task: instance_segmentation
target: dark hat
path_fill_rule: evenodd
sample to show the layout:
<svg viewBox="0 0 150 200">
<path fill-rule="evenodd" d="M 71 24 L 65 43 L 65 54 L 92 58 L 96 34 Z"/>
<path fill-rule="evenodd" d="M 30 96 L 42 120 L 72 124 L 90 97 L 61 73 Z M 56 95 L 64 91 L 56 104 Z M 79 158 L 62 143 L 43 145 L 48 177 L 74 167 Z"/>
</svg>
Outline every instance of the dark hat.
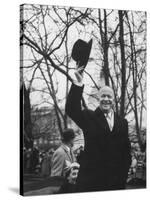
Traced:
<svg viewBox="0 0 150 200">
<path fill-rule="evenodd" d="M 79 67 L 84 66 L 84 68 L 86 67 L 89 57 L 92 45 L 92 38 L 88 43 L 80 39 L 78 39 L 75 43 L 72 50 L 72 55 L 71 55 L 72 57 L 77 63 Z"/>
</svg>

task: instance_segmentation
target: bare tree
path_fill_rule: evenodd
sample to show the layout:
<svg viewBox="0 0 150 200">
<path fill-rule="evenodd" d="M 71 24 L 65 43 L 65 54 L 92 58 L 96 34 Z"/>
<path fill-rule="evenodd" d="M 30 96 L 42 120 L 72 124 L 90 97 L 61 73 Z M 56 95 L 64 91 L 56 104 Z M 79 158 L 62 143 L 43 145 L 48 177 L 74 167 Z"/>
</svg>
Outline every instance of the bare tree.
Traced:
<svg viewBox="0 0 150 200">
<path fill-rule="evenodd" d="M 146 101 L 145 91 L 146 87 L 145 77 L 146 77 L 146 19 L 145 13 L 132 11 L 122 11 L 95 9 L 65 7 L 51 6 L 53 7 L 45 6 L 31 5 L 27 7 L 24 7 L 24 17 L 21 21 L 21 40 L 22 50 L 28 54 L 25 54 L 21 66 L 24 72 L 24 79 L 27 84 L 30 91 L 39 92 L 46 97 L 42 99 L 42 102 L 47 102 L 55 108 L 55 112 L 60 133 L 64 127 L 67 127 L 67 117 L 61 106 L 61 102 L 64 102 L 68 94 L 68 89 L 73 80 L 70 74 L 72 68 L 71 51 L 75 38 L 89 38 L 93 37 L 92 56 L 89 60 L 89 64 L 93 65 L 95 73 L 91 74 L 88 70 L 88 66 L 85 71 L 85 74 L 88 78 L 91 90 L 98 90 L 101 86 L 103 80 L 107 86 L 108 85 L 112 86 L 115 96 L 115 109 L 117 114 L 128 118 L 130 124 L 134 124 L 136 128 L 136 132 L 141 146 L 141 130 L 143 126 L 143 120 L 146 109 L 145 105 Z M 58 96 L 61 88 L 57 79 L 58 74 L 64 76 L 64 96 L 60 99 Z M 42 83 L 40 88 L 34 86 L 37 79 Z M 88 93 L 85 88 L 84 96 L 93 98 L 89 91 Z M 86 108 L 86 104 L 83 98 L 83 103 Z M 26 10 L 30 11 L 28 16 Z M 28 72 L 31 75 L 29 79 Z M 98 100 L 94 97 L 96 101 Z"/>
</svg>

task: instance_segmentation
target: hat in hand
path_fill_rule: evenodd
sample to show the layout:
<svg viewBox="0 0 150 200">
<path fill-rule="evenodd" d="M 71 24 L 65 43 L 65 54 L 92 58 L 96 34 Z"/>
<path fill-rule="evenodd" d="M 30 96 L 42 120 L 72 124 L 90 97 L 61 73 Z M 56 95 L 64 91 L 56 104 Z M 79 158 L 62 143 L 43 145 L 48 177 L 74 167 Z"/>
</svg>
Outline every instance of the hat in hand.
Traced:
<svg viewBox="0 0 150 200">
<path fill-rule="evenodd" d="M 85 68 L 87 64 L 89 58 L 92 45 L 92 38 L 88 43 L 80 39 L 78 39 L 75 43 L 73 47 L 71 57 L 72 55 L 72 57 L 76 62 L 78 66 L 79 67 L 83 66 Z"/>
</svg>

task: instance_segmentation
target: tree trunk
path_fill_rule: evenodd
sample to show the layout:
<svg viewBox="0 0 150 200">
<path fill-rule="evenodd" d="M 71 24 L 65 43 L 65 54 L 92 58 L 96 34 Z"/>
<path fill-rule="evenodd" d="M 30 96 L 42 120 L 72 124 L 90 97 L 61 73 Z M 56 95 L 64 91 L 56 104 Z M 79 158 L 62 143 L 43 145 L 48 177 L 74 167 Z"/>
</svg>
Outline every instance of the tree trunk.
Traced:
<svg viewBox="0 0 150 200">
<path fill-rule="evenodd" d="M 68 62 L 69 64 L 68 55 L 69 55 L 68 50 L 68 43 L 67 45 L 68 39 L 68 35 L 66 35 L 65 45 L 66 51 L 66 71 L 67 75 L 69 71 L 68 69 L 69 67 Z M 68 95 L 69 81 L 67 77 L 66 76 L 66 100 Z M 64 125 L 66 129 L 67 127 L 67 115 L 65 112 L 64 117 Z"/>
<path fill-rule="evenodd" d="M 124 41 L 124 33 L 123 18 L 123 11 L 118 11 L 119 19 L 120 28 L 119 39 L 120 45 L 121 61 L 121 99 L 120 114 L 121 117 L 124 117 L 125 113 L 125 98 L 126 82 L 126 69 L 125 56 Z"/>
<path fill-rule="evenodd" d="M 143 145 L 140 133 L 139 120 L 138 116 L 137 99 L 138 98 L 137 93 L 137 80 L 138 76 L 137 69 L 137 64 L 136 51 L 134 41 L 134 35 L 133 37 L 134 32 L 132 32 L 131 27 L 129 22 L 127 13 L 125 13 L 126 15 L 127 20 L 128 20 L 130 36 L 131 49 L 131 53 L 132 73 L 133 89 L 133 95 L 134 105 L 134 109 L 135 123 L 136 131 L 139 145 L 141 150 L 143 151 L 144 148 Z"/>
<path fill-rule="evenodd" d="M 23 129 L 24 137 L 24 146 L 27 148 L 32 148 L 33 146 L 32 128 L 31 115 L 31 110 L 30 99 L 29 94 L 30 96 L 30 90 L 27 90 L 24 83 L 23 84 L 21 88 L 20 94 L 23 99 L 23 125 L 24 131 Z"/>
<path fill-rule="evenodd" d="M 107 31 L 107 14 L 105 9 L 104 12 L 104 30 L 103 32 L 102 23 L 100 9 L 98 10 L 99 20 L 99 26 L 101 39 L 102 43 L 103 53 L 103 58 L 104 62 L 102 70 L 103 70 L 104 78 L 105 82 L 106 83 L 104 84 L 109 86 L 109 71 L 108 56 L 108 50 L 109 44 L 108 46 Z"/>
</svg>

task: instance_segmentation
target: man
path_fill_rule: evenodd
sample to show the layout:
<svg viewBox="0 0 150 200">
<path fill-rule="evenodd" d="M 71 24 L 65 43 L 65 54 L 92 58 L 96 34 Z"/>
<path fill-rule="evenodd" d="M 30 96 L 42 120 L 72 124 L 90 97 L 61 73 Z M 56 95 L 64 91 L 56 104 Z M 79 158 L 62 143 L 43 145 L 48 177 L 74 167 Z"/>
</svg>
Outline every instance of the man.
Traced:
<svg viewBox="0 0 150 200">
<path fill-rule="evenodd" d="M 63 132 L 62 139 L 62 144 L 54 153 L 52 159 L 52 163 L 51 176 L 65 176 L 68 168 L 71 163 L 75 162 L 75 158 L 71 148 L 73 147 L 73 144 L 75 135 L 73 130 L 71 129 L 67 129 Z"/>
<path fill-rule="evenodd" d="M 126 119 L 123 119 L 117 116 L 116 115 L 113 110 L 114 99 L 114 95 L 113 91 L 110 87 L 106 86 L 100 89 L 99 94 L 99 107 L 95 111 L 89 110 L 82 110 L 81 105 L 81 100 L 84 86 L 82 82 L 84 78 L 80 72 L 83 70 L 81 66 L 75 73 L 77 79 L 76 83 L 72 84 L 67 100 L 66 107 L 66 112 L 75 123 L 83 130 L 85 142 L 84 154 L 82 155 L 82 159 L 80 163 L 80 168 L 77 180 L 76 186 L 76 192 L 81 192 L 96 191 L 122 189 L 125 188 L 126 181 L 131 160 L 130 153 L 130 143 L 128 137 L 128 124 Z"/>
<path fill-rule="evenodd" d="M 60 176 L 64 178 L 64 182 L 59 192 L 60 193 L 64 193 L 73 192 L 74 188 L 74 182 L 72 183 L 70 179 L 73 177 L 68 176 L 73 173 L 72 170 L 74 168 L 78 167 L 78 165 L 79 164 L 75 163 L 75 157 L 72 151 L 75 135 L 73 130 L 71 129 L 65 129 L 67 130 L 63 131 L 62 140 L 62 144 L 54 153 L 52 158 L 51 175 L 52 176 Z"/>
</svg>

